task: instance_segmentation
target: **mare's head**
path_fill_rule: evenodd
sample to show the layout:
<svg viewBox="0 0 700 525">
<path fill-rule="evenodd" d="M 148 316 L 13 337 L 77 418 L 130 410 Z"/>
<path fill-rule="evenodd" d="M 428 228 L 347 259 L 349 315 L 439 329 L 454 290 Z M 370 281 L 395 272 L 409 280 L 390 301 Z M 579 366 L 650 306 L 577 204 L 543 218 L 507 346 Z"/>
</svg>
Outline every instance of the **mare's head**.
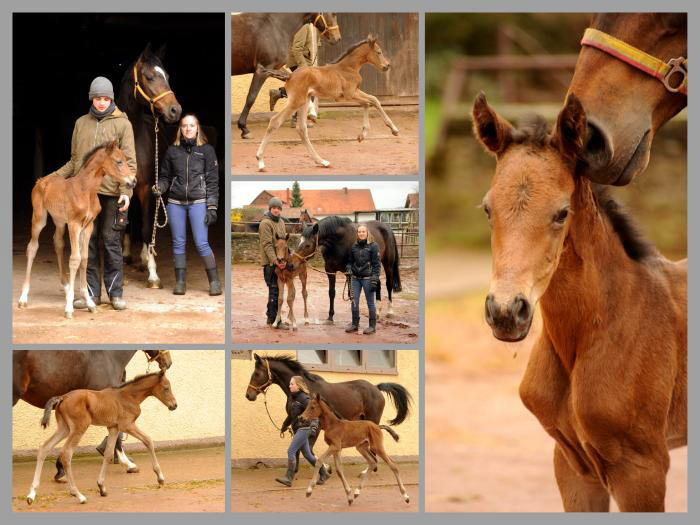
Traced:
<svg viewBox="0 0 700 525">
<path fill-rule="evenodd" d="M 149 362 L 154 361 L 159 365 L 160 370 L 166 370 L 170 368 L 172 364 L 172 360 L 169 350 L 144 350 L 148 358 Z"/>
<path fill-rule="evenodd" d="M 572 216 L 571 201 L 576 185 L 574 173 L 576 158 L 582 146 L 586 130 L 586 117 L 582 107 L 575 95 L 570 95 L 558 118 L 554 131 L 550 132 L 544 119 L 537 117 L 520 129 L 516 129 L 490 107 L 483 93 L 476 98 L 473 109 L 474 132 L 486 150 L 496 156 L 496 171 L 482 205 L 491 226 L 492 274 L 490 287 L 485 306 L 485 316 L 496 338 L 506 341 L 520 341 L 528 334 L 536 304 L 545 291 L 558 265 Z"/>
<path fill-rule="evenodd" d="M 319 230 L 319 223 L 315 223 L 304 228 L 302 232 L 296 252 L 302 257 L 305 258 L 310 257 L 317 249 Z"/>
<path fill-rule="evenodd" d="M 153 395 L 172 411 L 177 408 L 177 402 L 172 391 L 171 385 L 165 374 L 165 370 L 161 370 L 157 375 L 157 382 L 153 388 L 152 395 Z"/>
<path fill-rule="evenodd" d="M 389 60 L 384 54 L 379 44 L 375 35 L 369 34 L 366 40 L 366 43 L 368 47 L 367 56 L 367 62 L 379 70 L 384 72 L 388 71 L 391 65 Z"/>
<path fill-rule="evenodd" d="M 334 45 L 341 40 L 341 35 L 337 19 L 337 14 L 329 12 L 324 13 L 320 12 L 321 13 L 313 13 L 313 23 L 320 32 L 320 36 L 326 39 L 330 44 Z"/>
<path fill-rule="evenodd" d="M 115 139 L 94 149 L 94 150 L 86 155 L 82 170 L 87 169 L 104 170 L 104 174 L 109 176 L 116 181 L 125 185 L 130 188 L 136 187 L 136 177 L 131 171 L 128 166 L 127 159 L 123 151 L 119 148 L 117 140 Z"/>
<path fill-rule="evenodd" d="M 584 44 L 581 48 L 569 92 L 576 93 L 588 116 L 587 131 L 581 155 L 582 161 L 578 167 L 579 172 L 594 181 L 606 184 L 625 185 L 646 168 L 655 131 L 687 104 L 687 96 L 669 91 L 659 79 L 594 46 Z M 680 57 L 688 58 L 687 39 L 687 13 L 605 13 L 594 16 L 591 27 L 631 45 L 664 62 Z M 674 86 L 682 81 L 682 74 L 676 72 L 668 81 Z"/>
<path fill-rule="evenodd" d="M 126 72 L 131 76 L 132 81 L 138 82 L 144 93 L 139 92 L 134 85 L 134 96 L 139 102 L 147 105 L 152 104 L 156 111 L 169 123 L 174 123 L 178 121 L 182 113 L 182 109 L 170 87 L 169 76 L 164 67 L 162 62 L 165 52 L 165 46 L 161 47 L 155 54 L 152 50 L 149 43 L 136 61 L 131 71 Z"/>
</svg>

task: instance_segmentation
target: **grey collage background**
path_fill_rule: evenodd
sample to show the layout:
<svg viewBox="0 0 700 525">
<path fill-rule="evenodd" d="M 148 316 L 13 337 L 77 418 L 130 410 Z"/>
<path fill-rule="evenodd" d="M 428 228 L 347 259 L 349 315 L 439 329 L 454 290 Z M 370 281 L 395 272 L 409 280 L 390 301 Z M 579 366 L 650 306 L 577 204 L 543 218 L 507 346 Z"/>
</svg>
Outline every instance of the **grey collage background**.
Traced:
<svg viewBox="0 0 700 525">
<path fill-rule="evenodd" d="M 520 524 L 599 523 L 696 523 L 699 518 L 693 496 L 697 493 L 695 455 L 689 453 L 689 512 L 685 514 L 646 515 L 616 514 L 601 515 L 524 513 L 424 514 L 424 498 L 421 496 L 421 512 L 414 514 L 385 513 L 323 514 L 286 513 L 282 516 L 227 513 L 160 513 L 150 514 L 126 513 L 23 514 L 11 512 L 12 456 L 10 385 L 11 381 L 11 349 L 44 348 L 48 345 L 12 345 L 11 257 L 12 249 L 12 207 L 6 204 L 0 208 L 1 238 L 6 251 L 0 258 L 2 297 L 6 299 L 0 305 L 0 341 L 4 355 L 0 364 L 0 383 L 7 386 L 0 389 L 0 450 L 4 459 L 0 468 L 0 487 L 5 496 L 0 503 L 0 520 L 4 523 L 123 523 L 124 519 L 158 524 L 223 523 L 269 522 L 280 519 L 289 525 L 325 523 L 330 519 L 340 525 L 366 520 L 391 524 L 454 523 L 516 523 Z M 28 2 L 10 0 L 2 3 L 2 62 L 3 80 L 0 85 L 0 119 L 5 180 L 11 180 L 12 165 L 12 12 L 19 12 L 200 12 L 225 13 L 226 42 L 230 37 L 229 11 L 318 11 L 355 12 L 372 11 L 420 13 L 420 108 L 421 130 L 424 123 L 424 13 L 428 10 L 434 12 L 523 12 L 666 11 L 689 11 L 689 55 L 700 48 L 696 21 L 698 2 L 633 0 L 570 2 L 551 0 L 494 0 L 490 2 L 433 0 L 429 3 L 412 0 L 387 0 L 381 4 L 371 0 L 286 2 L 278 0 L 200 0 L 195 3 L 180 0 L 146 3 L 129 0 L 106 4 L 84 1 L 67 0 L 57 3 L 46 0 Z M 420 305 L 425 302 L 425 225 L 426 193 L 424 159 L 424 141 L 421 133 L 420 152 L 420 225 L 421 229 L 420 264 Z M 231 341 L 230 295 L 226 293 L 226 345 L 168 345 L 169 349 L 269 349 L 264 345 L 236 345 Z M 693 278 L 694 267 L 689 281 L 689 347 L 694 348 L 699 339 L 694 326 L 697 284 Z M 695 266 L 697 251 L 695 225 L 700 218 L 698 208 L 688 206 L 690 267 Z M 424 427 L 425 418 L 424 395 L 425 365 L 420 358 L 420 457 L 425 458 Z M 694 401 L 697 389 L 692 382 L 689 386 L 690 420 L 690 442 L 694 443 L 698 426 Z M 386 180 L 376 176 L 326 176 L 299 178 L 305 180 Z M 226 62 L 222 77 L 226 87 L 226 113 L 230 116 L 230 56 L 226 51 Z M 420 317 L 421 330 L 418 345 L 395 345 L 423 353 L 425 339 L 425 310 L 423 306 Z M 690 146 L 688 154 L 688 168 L 691 175 L 700 164 L 700 152 Z M 688 183 L 688 199 L 700 198 L 700 184 L 690 175 Z M 226 385 L 227 407 L 230 399 L 231 360 L 226 358 Z M 688 131 L 690 144 L 698 138 L 696 119 L 689 119 Z M 226 483 L 230 486 L 230 435 L 226 442 Z M 289 180 L 291 177 L 246 176 L 241 180 Z M 691 351 L 689 358 L 690 374 L 697 375 L 698 361 Z M 420 473 L 421 495 L 425 493 L 425 462 L 421 461 Z M 37 71 L 32 81 L 50 85 L 51 81 Z M 134 345 L 90 345 L 104 349 L 134 348 Z M 225 257 L 230 260 L 232 243 L 227 235 Z M 230 178 L 226 185 L 226 207 L 230 208 Z M 227 167 L 231 165 L 231 151 L 228 147 L 224 161 Z M 226 283 L 231 283 L 231 267 L 226 265 Z M 230 144 L 232 131 L 226 126 L 225 141 Z M 319 345 L 296 345 L 296 349 L 313 349 Z M 366 344 L 366 349 L 385 348 L 386 345 Z M 230 410 L 226 410 L 226 429 L 230 428 Z M 53 349 L 69 349 L 71 345 L 51 345 Z M 231 509 L 230 493 L 227 489 L 226 508 Z M 354 345 L 329 345 L 328 348 L 348 348 Z M 58 103 L 48 96 L 47 106 Z M 155 348 L 159 345 L 144 345 L 137 348 Z M 392 179 L 416 181 L 415 177 Z M 11 195 L 11 182 L 7 188 L 6 195 Z"/>
</svg>

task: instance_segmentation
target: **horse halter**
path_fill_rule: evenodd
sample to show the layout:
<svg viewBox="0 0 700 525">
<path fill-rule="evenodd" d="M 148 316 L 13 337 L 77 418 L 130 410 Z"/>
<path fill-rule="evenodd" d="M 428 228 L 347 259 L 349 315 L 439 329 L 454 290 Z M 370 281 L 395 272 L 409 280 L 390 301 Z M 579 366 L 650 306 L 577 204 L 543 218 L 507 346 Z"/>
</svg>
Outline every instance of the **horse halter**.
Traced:
<svg viewBox="0 0 700 525">
<path fill-rule="evenodd" d="M 305 262 L 306 262 L 313 257 L 316 253 L 318 249 L 318 245 L 319 235 L 318 232 L 315 237 L 316 237 L 316 241 L 314 246 L 314 250 L 308 255 L 307 256 L 303 256 L 299 254 L 294 250 L 290 250 L 290 255 L 294 257 L 295 256 L 301 260 Z"/>
<path fill-rule="evenodd" d="M 157 350 L 155 355 L 151 357 L 144 349 L 144 351 L 147 361 L 147 373 L 149 372 L 150 368 L 152 362 L 157 360 L 161 355 L 165 353 L 169 353 L 169 351 L 165 350 Z"/>
<path fill-rule="evenodd" d="M 148 96 L 142 88 L 138 80 L 137 65 L 135 62 L 133 70 L 134 85 L 134 97 L 136 97 L 137 92 L 141 94 L 144 99 L 150 104 L 151 113 L 155 116 L 155 112 L 154 105 L 157 101 L 169 94 L 173 94 L 173 90 L 167 90 L 160 94 L 152 98 Z"/>
<path fill-rule="evenodd" d="M 264 384 L 259 386 L 249 383 L 248 387 L 254 389 L 256 392 L 266 394 L 266 389 L 274 383 L 272 376 L 268 359 L 263 359 L 264 363 L 265 363 L 268 376 L 268 380 Z"/>
<path fill-rule="evenodd" d="M 666 89 L 672 93 L 680 93 L 687 96 L 688 76 L 688 59 L 683 57 L 673 58 L 665 62 L 613 36 L 593 28 L 587 28 L 580 43 L 583 46 L 594 47 L 660 80 Z M 677 74 L 682 75 L 682 81 L 671 84 L 671 77 Z"/>
<path fill-rule="evenodd" d="M 324 28 L 322 32 L 320 34 L 321 37 L 327 32 L 334 29 L 339 29 L 338 25 L 329 26 L 326 21 L 323 13 L 318 13 L 315 19 L 314 20 L 313 25 L 315 26 L 319 19 L 323 22 Z"/>
</svg>

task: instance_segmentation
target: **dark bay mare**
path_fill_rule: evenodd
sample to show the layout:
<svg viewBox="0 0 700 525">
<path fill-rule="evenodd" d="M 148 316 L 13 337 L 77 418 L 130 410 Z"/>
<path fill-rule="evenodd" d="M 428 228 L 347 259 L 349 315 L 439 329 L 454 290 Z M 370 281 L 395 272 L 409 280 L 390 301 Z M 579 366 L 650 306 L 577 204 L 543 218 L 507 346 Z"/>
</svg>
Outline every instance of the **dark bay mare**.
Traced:
<svg viewBox="0 0 700 525">
<path fill-rule="evenodd" d="M 337 216 L 330 216 L 306 228 L 302 234 L 297 251 L 299 255 L 307 260 L 313 256 L 319 248 L 324 259 L 329 285 L 329 313 L 325 324 L 333 324 L 336 272 L 344 273 L 352 246 L 357 239 L 357 224 L 353 223 L 350 219 Z M 401 292 L 401 287 L 398 246 L 395 237 L 391 228 L 382 222 L 373 220 L 361 223 L 367 227 L 370 235 L 379 247 L 380 260 L 385 272 L 388 297 L 388 308 L 387 317 L 393 317 L 392 298 L 392 292 Z M 382 305 L 380 292 L 381 286 L 377 286 L 378 310 L 380 314 Z"/>
<path fill-rule="evenodd" d="M 587 115 L 587 131 L 577 168 L 578 172 L 599 183 L 625 185 L 645 169 L 648 163 L 653 137 L 658 129 L 687 105 L 687 48 L 687 13 L 602 13 L 594 15 L 590 27 L 584 35 L 581 49 L 569 90 L 579 98 Z"/>
<path fill-rule="evenodd" d="M 134 258 L 132 254 L 139 253 L 142 269 L 148 269 L 148 286 L 152 288 L 161 288 L 154 255 L 148 252 L 155 214 L 155 203 L 150 188 L 155 182 L 156 133 L 155 128 L 156 118 L 162 118 L 168 124 L 177 123 L 182 113 L 182 109 L 170 87 L 168 74 L 163 65 L 165 50 L 164 46 L 154 53 L 149 44 L 134 62 L 129 65 L 122 79 L 117 100 L 118 107 L 127 114 L 133 128 L 137 161 L 137 180 L 129 210 L 130 227 L 124 237 L 124 259 L 130 263 Z M 159 162 L 163 159 L 168 142 L 163 126 L 159 126 L 157 133 L 157 146 Z"/>
<path fill-rule="evenodd" d="M 244 107 L 237 122 L 242 138 L 251 138 L 250 131 L 246 125 L 249 112 L 264 82 L 270 75 L 265 71 L 258 71 L 258 64 L 268 69 L 277 69 L 284 66 L 290 45 L 295 34 L 304 24 L 313 23 L 323 36 L 331 45 L 337 43 L 341 37 L 335 13 L 240 13 L 231 16 L 231 75 L 237 75 L 254 73 Z"/>
<path fill-rule="evenodd" d="M 87 389 L 98 390 L 119 385 L 125 380 L 125 368 L 138 350 L 14 350 L 13 355 L 13 406 L 21 399 L 33 406 L 43 409 L 49 399 L 77 389 Z M 168 351 L 156 350 L 144 350 L 149 362 L 156 361 L 162 371 L 171 367 L 172 360 Z M 138 467 L 127 457 L 122 448 L 121 436 L 116 442 L 115 459 L 128 466 L 128 472 L 138 472 Z M 59 457 L 56 462 L 57 472 L 54 479 L 60 481 L 66 473 Z M 104 447 L 106 441 L 100 446 Z"/>
<path fill-rule="evenodd" d="M 537 303 L 540 307 L 543 328 L 533 347 L 520 387 L 520 398 L 555 441 L 554 462 L 555 476 L 565 511 L 608 511 L 611 496 L 622 511 L 663 511 L 670 449 L 687 445 L 687 260 L 670 262 L 642 237 L 633 221 L 605 191 L 574 171 L 586 134 L 586 112 L 574 94 L 569 95 L 552 133 L 543 117 L 534 117 L 516 129 L 495 113 L 481 93 L 474 102 L 473 117 L 475 132 L 484 146 L 496 156 L 496 171 L 482 205 L 491 225 L 492 277 L 484 315 L 496 338 L 506 341 L 520 341 L 528 334 Z"/>
<path fill-rule="evenodd" d="M 389 422 L 390 425 L 398 425 L 404 421 L 410 412 L 411 395 L 403 386 L 396 383 L 381 383 L 374 385 L 364 380 L 357 380 L 334 383 L 327 382 L 321 376 L 311 373 L 299 362 L 291 356 L 259 356 L 254 353 L 255 369 L 251 375 L 245 396 L 250 401 L 255 401 L 260 393 L 264 394 L 269 386 L 276 384 L 281 388 L 287 397 L 286 409 L 289 414 L 292 401 L 289 385 L 291 378 L 297 375 L 303 377 L 312 392 L 321 394 L 338 412 L 341 416 L 349 420 L 369 420 L 379 424 L 385 405 L 384 392 L 392 399 L 397 411 L 396 417 Z M 308 443 L 313 450 L 316 437 Z M 299 457 L 297 452 L 297 467 L 299 464 Z"/>
</svg>

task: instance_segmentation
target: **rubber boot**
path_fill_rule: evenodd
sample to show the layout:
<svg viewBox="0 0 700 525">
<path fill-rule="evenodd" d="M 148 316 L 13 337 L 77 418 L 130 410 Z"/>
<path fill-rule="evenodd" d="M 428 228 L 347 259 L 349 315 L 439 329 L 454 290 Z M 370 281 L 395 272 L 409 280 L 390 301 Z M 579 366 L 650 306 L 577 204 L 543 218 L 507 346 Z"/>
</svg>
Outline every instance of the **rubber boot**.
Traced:
<svg viewBox="0 0 700 525">
<path fill-rule="evenodd" d="M 294 479 L 295 473 L 296 461 L 292 459 L 293 460 L 288 460 L 288 466 L 286 476 L 281 478 L 276 478 L 276 481 L 288 487 L 291 487 Z"/>
<path fill-rule="evenodd" d="M 365 328 L 363 332 L 365 335 L 375 333 L 376 331 L 376 312 L 371 312 L 369 316 L 369 327 Z"/>
<path fill-rule="evenodd" d="M 354 313 L 352 316 L 352 322 L 346 326 L 345 331 L 347 333 L 357 332 L 359 328 L 359 315 L 356 317 Z"/>
<path fill-rule="evenodd" d="M 209 296 L 217 296 L 222 294 L 221 282 L 220 284 L 215 258 L 213 254 L 209 254 L 208 256 L 203 257 L 205 265 L 207 275 L 209 282 Z"/>
<path fill-rule="evenodd" d="M 185 295 L 186 291 L 186 284 L 185 280 L 186 276 L 186 254 L 175 254 L 174 257 L 175 273 L 176 283 L 173 290 L 173 295 Z"/>
</svg>

